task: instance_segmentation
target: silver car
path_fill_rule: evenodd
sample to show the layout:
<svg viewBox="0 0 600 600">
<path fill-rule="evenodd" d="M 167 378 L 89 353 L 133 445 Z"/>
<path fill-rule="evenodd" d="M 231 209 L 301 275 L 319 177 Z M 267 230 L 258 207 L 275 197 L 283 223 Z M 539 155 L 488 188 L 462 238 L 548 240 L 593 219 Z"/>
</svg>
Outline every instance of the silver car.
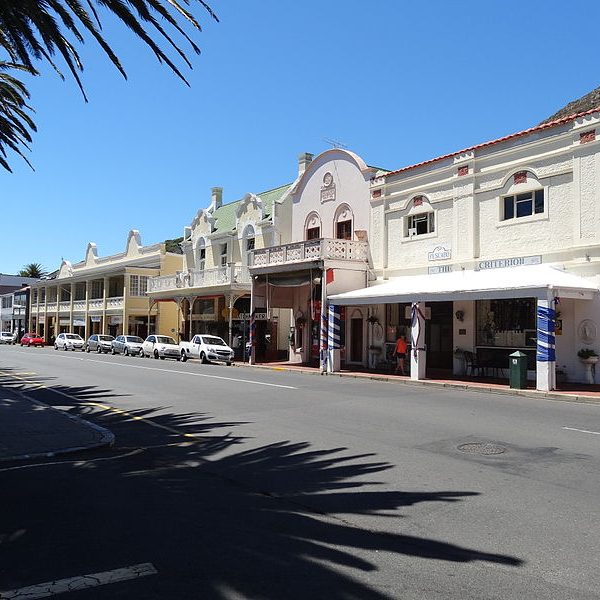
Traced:
<svg viewBox="0 0 600 600">
<path fill-rule="evenodd" d="M 15 331 L 15 333 L 9 332 L 0 332 L 0 344 L 14 344 L 16 341 L 17 335 Z"/>
<path fill-rule="evenodd" d="M 86 345 L 86 352 L 108 353 L 111 349 L 111 344 L 115 338 L 113 336 L 101 334 L 92 334 L 88 339 Z"/>
<path fill-rule="evenodd" d="M 134 355 L 141 355 L 142 349 L 143 339 L 137 336 L 127 335 L 118 335 L 112 343 L 111 352 L 113 354 L 124 354 L 125 356 Z"/>
</svg>

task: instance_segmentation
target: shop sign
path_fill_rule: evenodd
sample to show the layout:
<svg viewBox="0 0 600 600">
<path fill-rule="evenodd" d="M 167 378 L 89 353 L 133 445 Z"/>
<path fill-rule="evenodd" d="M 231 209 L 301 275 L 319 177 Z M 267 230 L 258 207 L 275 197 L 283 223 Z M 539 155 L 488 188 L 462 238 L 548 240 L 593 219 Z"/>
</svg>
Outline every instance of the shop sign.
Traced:
<svg viewBox="0 0 600 600">
<path fill-rule="evenodd" d="M 443 265 L 441 266 L 429 267 L 428 270 L 428 274 L 432 274 L 449 273 L 453 271 L 453 269 L 452 265 Z"/>
<path fill-rule="evenodd" d="M 113 325 L 119 325 L 123 323 L 123 317 L 119 315 L 117 316 L 110 316 L 110 324 Z"/>
<path fill-rule="evenodd" d="M 45 317 L 44 315 L 40 315 L 38 319 L 39 324 L 45 324 Z"/>
<path fill-rule="evenodd" d="M 85 327 L 85 319 L 83 318 L 74 318 L 73 321 L 73 326 L 75 327 L 79 326 L 81 327 Z"/>
<path fill-rule="evenodd" d="M 214 314 L 193 314 L 192 316 L 192 320 L 197 321 L 216 321 L 218 317 Z"/>
<path fill-rule="evenodd" d="M 59 325 L 70 325 L 70 320 L 67 318 L 60 318 L 59 321 Z"/>
<path fill-rule="evenodd" d="M 513 258 L 480 261 L 478 266 L 479 270 L 502 268 L 530 265 L 542 264 L 542 258 L 540 254 L 536 256 L 517 257 Z"/>
<path fill-rule="evenodd" d="M 267 312 L 255 312 L 255 320 L 260 321 L 264 321 L 268 320 L 268 316 Z M 239 313 L 238 318 L 240 320 L 250 320 L 251 318 L 251 314 L 249 313 Z"/>
<path fill-rule="evenodd" d="M 91 316 L 90 319 L 92 323 L 97 323 L 101 322 L 101 316 Z"/>
<path fill-rule="evenodd" d="M 451 245 L 441 244 L 432 249 L 428 254 L 428 261 L 433 261 L 446 260 L 451 258 Z"/>
</svg>

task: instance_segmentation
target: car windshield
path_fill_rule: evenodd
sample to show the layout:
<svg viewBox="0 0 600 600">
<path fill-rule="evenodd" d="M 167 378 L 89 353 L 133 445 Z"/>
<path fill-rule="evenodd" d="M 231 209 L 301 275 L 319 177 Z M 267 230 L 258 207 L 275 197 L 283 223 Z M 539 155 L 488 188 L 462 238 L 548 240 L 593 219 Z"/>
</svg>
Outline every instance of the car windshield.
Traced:
<svg viewBox="0 0 600 600">
<path fill-rule="evenodd" d="M 76 340 L 80 340 L 81 338 L 79 335 L 75 334 L 67 334 L 64 336 L 68 339 Z"/>
<path fill-rule="evenodd" d="M 219 337 L 213 336 L 203 336 L 203 341 L 205 344 L 219 346 L 225 346 L 227 345 L 223 339 Z"/>
<path fill-rule="evenodd" d="M 127 336 L 126 339 L 126 341 L 136 343 L 143 343 L 143 341 L 140 337 L 134 336 Z"/>
<path fill-rule="evenodd" d="M 98 338 L 99 340 L 104 341 L 111 341 L 115 338 L 109 335 L 99 335 Z"/>
<path fill-rule="evenodd" d="M 177 345 L 173 338 L 166 336 L 156 336 L 157 343 Z"/>
</svg>

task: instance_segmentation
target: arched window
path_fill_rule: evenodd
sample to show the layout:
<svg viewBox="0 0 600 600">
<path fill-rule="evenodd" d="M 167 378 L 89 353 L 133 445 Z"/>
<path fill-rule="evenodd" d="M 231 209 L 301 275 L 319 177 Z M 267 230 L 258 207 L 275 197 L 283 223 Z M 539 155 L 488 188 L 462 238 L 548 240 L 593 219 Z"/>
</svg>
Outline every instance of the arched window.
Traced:
<svg viewBox="0 0 600 600">
<path fill-rule="evenodd" d="M 523 170 L 515 173 L 506 181 L 501 197 L 500 216 L 500 221 L 512 221 L 526 217 L 537 218 L 545 216 L 547 208 L 546 191 L 535 175 L 530 171 Z"/>
<path fill-rule="evenodd" d="M 242 242 L 243 244 L 243 250 L 242 254 L 245 265 L 252 265 L 251 256 L 252 252 L 255 248 L 255 231 L 252 225 L 247 225 L 244 231 Z"/>
<path fill-rule="evenodd" d="M 353 225 L 353 212 L 347 204 L 341 204 L 336 211 L 334 219 L 334 237 L 337 239 L 350 240 L 352 239 Z"/>
<path fill-rule="evenodd" d="M 196 268 L 199 270 L 204 270 L 205 267 L 206 253 L 205 241 L 203 237 L 197 242 L 196 253 Z"/>
<path fill-rule="evenodd" d="M 408 214 L 405 219 L 405 223 L 404 236 L 410 238 L 423 235 L 432 234 L 435 232 L 435 212 L 428 199 L 423 196 L 415 196 L 410 200 Z"/>
<path fill-rule="evenodd" d="M 317 212 L 313 212 L 308 215 L 305 224 L 305 240 L 317 239 L 321 238 L 321 221 L 320 217 Z"/>
</svg>

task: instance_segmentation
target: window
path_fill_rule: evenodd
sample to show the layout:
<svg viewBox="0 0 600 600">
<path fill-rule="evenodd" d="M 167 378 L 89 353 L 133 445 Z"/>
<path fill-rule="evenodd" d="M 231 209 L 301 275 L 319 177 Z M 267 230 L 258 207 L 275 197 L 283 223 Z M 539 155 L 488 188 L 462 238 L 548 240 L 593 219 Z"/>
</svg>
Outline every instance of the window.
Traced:
<svg viewBox="0 0 600 600">
<path fill-rule="evenodd" d="M 147 292 L 148 282 L 148 276 L 130 275 L 130 292 L 129 292 L 131 296 L 145 296 Z"/>
<path fill-rule="evenodd" d="M 223 243 L 225 244 L 221 244 L 220 253 L 220 265 L 222 266 L 226 266 L 228 261 L 228 243 Z"/>
<path fill-rule="evenodd" d="M 206 250 L 205 248 L 200 248 L 198 254 L 198 269 L 200 270 L 204 270 L 205 266 Z"/>
<path fill-rule="evenodd" d="M 320 227 L 313 227 L 306 230 L 306 239 L 308 240 L 319 239 L 320 237 Z"/>
<path fill-rule="evenodd" d="M 503 197 L 503 211 L 502 220 L 507 220 L 515 218 L 519 218 L 544 213 L 544 190 L 540 189 L 532 192 L 529 192 Z"/>
<path fill-rule="evenodd" d="M 352 238 L 352 220 L 347 220 L 345 221 L 341 221 L 337 222 L 336 227 L 336 239 L 351 240 Z"/>
<path fill-rule="evenodd" d="M 405 235 L 409 237 L 433 233 L 435 230 L 435 221 L 434 212 L 428 212 L 407 217 L 406 222 L 406 231 Z"/>
<path fill-rule="evenodd" d="M 104 284 L 103 280 L 93 280 L 91 287 L 91 299 L 101 299 L 103 296 L 103 292 Z"/>
</svg>

